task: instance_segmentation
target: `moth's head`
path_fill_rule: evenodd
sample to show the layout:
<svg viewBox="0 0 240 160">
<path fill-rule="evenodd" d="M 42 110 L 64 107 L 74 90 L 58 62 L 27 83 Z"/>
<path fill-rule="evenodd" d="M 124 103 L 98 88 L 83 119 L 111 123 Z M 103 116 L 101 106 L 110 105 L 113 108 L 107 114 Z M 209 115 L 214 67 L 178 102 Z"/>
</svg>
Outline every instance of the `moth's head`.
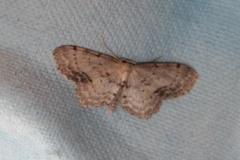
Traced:
<svg viewBox="0 0 240 160">
<path fill-rule="evenodd" d="M 129 59 L 124 58 L 120 58 L 120 61 L 124 63 L 128 63 L 135 64 L 137 63 Z"/>
</svg>

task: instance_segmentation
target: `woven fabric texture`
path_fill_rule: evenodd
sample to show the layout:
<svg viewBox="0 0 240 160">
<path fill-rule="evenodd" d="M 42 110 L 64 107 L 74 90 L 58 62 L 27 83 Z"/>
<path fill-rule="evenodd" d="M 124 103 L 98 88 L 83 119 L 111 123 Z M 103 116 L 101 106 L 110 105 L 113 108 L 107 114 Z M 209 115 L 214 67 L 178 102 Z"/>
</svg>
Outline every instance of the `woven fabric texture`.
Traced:
<svg viewBox="0 0 240 160">
<path fill-rule="evenodd" d="M 107 1 L 91 0 L 87 1 L 81 0 L 60 1 L 44 0 L 21 0 L 17 1 L 9 0 L 0 0 L 0 156 L 0 160 L 33 160 L 38 159 L 55 160 L 59 159 L 64 160 L 106 160 L 110 159 L 119 160 L 154 160 L 165 159 L 203 160 L 210 159 L 235 160 L 240 158 L 240 38 L 240 1 L 236 0 L 203 0 L 199 1 L 179 0 L 160 1 L 156 0 L 117 0 Z M 192 91 L 188 95 L 173 99 L 164 101 L 159 112 L 147 120 L 140 120 L 124 111 L 119 105 L 113 114 L 108 114 L 107 107 L 100 107 L 92 109 L 81 107 L 75 94 L 74 84 L 67 80 L 58 72 L 52 53 L 53 49 L 64 44 L 78 45 L 109 54 L 99 40 L 100 35 L 104 37 L 106 44 L 119 56 L 139 62 L 144 61 L 150 61 L 160 56 L 159 61 L 173 61 L 188 64 L 197 70 L 200 76 Z"/>
</svg>

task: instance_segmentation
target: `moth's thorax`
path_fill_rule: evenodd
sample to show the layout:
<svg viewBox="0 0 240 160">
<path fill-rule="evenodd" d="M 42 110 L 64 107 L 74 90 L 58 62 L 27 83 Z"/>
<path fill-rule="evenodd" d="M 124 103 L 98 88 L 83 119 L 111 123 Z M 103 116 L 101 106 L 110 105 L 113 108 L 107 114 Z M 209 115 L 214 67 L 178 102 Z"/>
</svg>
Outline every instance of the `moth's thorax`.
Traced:
<svg viewBox="0 0 240 160">
<path fill-rule="evenodd" d="M 125 81 L 128 77 L 131 71 L 133 64 L 128 62 L 122 62 L 119 69 L 120 69 L 122 81 Z"/>
</svg>

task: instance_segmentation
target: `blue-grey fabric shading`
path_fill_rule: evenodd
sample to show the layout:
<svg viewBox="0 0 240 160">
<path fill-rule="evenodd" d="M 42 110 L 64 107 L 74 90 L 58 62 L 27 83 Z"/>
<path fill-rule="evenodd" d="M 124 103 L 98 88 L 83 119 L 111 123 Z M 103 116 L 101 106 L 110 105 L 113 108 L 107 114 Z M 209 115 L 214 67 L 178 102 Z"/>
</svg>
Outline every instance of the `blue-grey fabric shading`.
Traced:
<svg viewBox="0 0 240 160">
<path fill-rule="evenodd" d="M 138 160 L 145 159 L 187 159 L 191 160 L 220 159 L 239 159 L 240 155 L 240 53 L 240 1 L 212 0 L 191 1 L 187 0 L 171 0 L 167 1 L 153 0 L 145 1 L 141 0 L 103 1 L 93 0 L 89 1 L 77 0 L 66 1 L 34 0 L 2 1 L 0 3 L 0 159 L 28 160 L 37 159 L 47 159 L 78 160 L 97 159 L 101 160 L 112 159 L 120 160 L 125 159 Z M 123 111 L 120 106 L 113 114 L 107 114 L 107 107 L 101 107 L 93 109 L 80 107 L 74 91 L 74 84 L 66 80 L 57 70 L 52 53 L 53 49 L 64 44 L 78 45 L 109 54 L 99 40 L 101 34 L 104 38 L 107 44 L 118 56 L 127 58 L 137 61 L 151 61 L 161 55 L 160 61 L 168 61 L 185 63 L 197 70 L 199 78 L 191 93 L 176 99 L 164 101 L 159 112 L 148 120 L 140 120 Z"/>
</svg>

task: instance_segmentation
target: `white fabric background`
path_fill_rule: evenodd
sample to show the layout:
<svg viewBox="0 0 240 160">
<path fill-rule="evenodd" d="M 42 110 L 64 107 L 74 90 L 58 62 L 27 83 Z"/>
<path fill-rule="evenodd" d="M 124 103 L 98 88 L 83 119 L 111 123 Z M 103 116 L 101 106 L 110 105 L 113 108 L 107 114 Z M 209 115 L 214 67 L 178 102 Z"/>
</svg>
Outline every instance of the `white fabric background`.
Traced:
<svg viewBox="0 0 240 160">
<path fill-rule="evenodd" d="M 0 156 L 0 160 L 33 160 L 37 159 L 56 160 L 88 160 L 97 159 L 101 160 L 112 159 L 120 160 L 125 159 L 137 160 L 156 159 L 183 159 L 196 160 L 215 159 L 232 160 L 240 159 L 240 8 L 240 0 L 203 0 L 197 1 L 181 0 L 146 0 L 101 0 L 67 0 L 63 1 L 43 0 L 0 0 Z M 54 48 L 63 44 L 69 44 L 82 46 L 102 52 L 107 52 L 99 40 L 99 35 L 103 35 L 107 44 L 117 55 L 137 61 L 150 61 L 162 54 L 160 61 L 175 61 L 188 64 L 197 70 L 200 77 L 190 94 L 176 99 L 164 101 L 160 111 L 148 120 L 140 120 L 123 111 L 120 106 L 111 116 L 107 112 L 107 107 L 102 107 L 91 109 L 80 107 L 74 91 L 74 84 L 64 78 L 57 70 L 52 54 Z"/>
</svg>

